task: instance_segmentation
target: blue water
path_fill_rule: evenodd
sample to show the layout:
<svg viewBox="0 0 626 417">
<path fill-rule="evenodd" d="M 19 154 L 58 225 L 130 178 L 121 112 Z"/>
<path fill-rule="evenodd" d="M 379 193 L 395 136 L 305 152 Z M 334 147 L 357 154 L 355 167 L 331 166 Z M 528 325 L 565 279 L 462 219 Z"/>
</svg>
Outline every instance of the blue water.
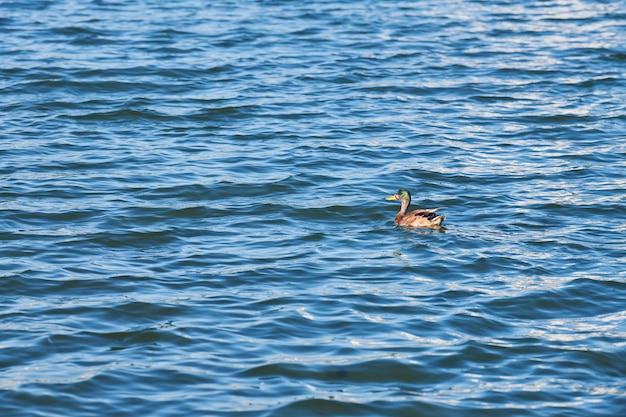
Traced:
<svg viewBox="0 0 626 417">
<path fill-rule="evenodd" d="M 619 416 L 626 407 L 626 1 L 508 0 L 382 2 L 367 0 L 297 2 L 284 0 L 160 1 L 0 1 L 0 415 L 5 416 L 463 416 Z M 413 207 L 441 207 L 446 228 L 409 230 L 392 225 L 400 204 L 383 199 L 403 187 L 413 192 Z"/>
</svg>

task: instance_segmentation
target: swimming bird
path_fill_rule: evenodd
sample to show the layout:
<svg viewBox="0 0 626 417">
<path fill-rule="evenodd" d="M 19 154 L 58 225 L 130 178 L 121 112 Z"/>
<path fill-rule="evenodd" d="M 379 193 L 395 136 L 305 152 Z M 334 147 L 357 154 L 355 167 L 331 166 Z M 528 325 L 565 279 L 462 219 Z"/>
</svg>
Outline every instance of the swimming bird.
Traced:
<svg viewBox="0 0 626 417">
<path fill-rule="evenodd" d="M 397 200 L 401 201 L 401 209 L 395 217 L 394 222 L 397 225 L 411 227 L 418 227 L 422 228 L 426 227 L 433 228 L 438 228 L 444 220 L 446 216 L 434 213 L 439 209 L 420 209 L 407 213 L 411 200 L 411 196 L 409 191 L 404 189 L 400 189 L 393 195 L 386 198 L 386 200 Z"/>
</svg>

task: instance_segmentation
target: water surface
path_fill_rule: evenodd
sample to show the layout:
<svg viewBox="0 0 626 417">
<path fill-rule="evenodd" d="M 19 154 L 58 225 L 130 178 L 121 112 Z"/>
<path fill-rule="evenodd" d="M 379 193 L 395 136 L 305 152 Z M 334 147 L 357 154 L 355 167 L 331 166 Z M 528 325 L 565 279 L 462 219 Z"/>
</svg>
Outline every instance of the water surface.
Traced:
<svg viewBox="0 0 626 417">
<path fill-rule="evenodd" d="M 367 0 L 298 2 L 226 0 L 222 1 L 132 2 L 62 0 L 0 3 L 0 278 L 0 383 L 2 416 L 180 416 L 620 416 L 626 409 L 626 248 L 624 211 L 626 204 L 626 18 L 624 1 L 448 1 L 376 2 Z M 447 219 L 442 230 L 408 230 L 392 225 L 399 205 L 383 200 L 399 188 L 411 189 L 414 207 L 441 207 Z"/>
</svg>

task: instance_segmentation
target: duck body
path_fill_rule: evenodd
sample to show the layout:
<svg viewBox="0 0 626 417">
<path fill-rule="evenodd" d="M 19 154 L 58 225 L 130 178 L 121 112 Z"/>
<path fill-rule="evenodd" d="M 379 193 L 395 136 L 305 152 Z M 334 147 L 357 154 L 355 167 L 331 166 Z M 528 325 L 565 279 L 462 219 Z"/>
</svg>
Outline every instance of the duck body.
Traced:
<svg viewBox="0 0 626 417">
<path fill-rule="evenodd" d="M 397 225 L 409 227 L 432 228 L 441 227 L 441 223 L 445 220 L 445 216 L 435 212 L 439 209 L 419 209 L 407 213 L 411 200 L 411 196 L 408 190 L 401 189 L 393 195 L 386 198 L 386 200 L 396 200 L 401 201 L 401 209 L 395 217 L 393 222 Z"/>
</svg>

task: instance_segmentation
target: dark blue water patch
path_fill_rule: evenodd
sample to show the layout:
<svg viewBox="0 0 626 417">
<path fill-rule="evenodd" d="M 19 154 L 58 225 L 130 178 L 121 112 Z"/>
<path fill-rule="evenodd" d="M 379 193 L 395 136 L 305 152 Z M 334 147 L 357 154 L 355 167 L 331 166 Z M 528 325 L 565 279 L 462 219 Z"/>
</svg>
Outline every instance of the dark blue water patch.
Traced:
<svg viewBox="0 0 626 417">
<path fill-rule="evenodd" d="M 29 2 L 20 2 L 20 1 L 2 4 L 1 7 L 8 9 L 23 10 L 44 10 L 48 8 L 55 3 L 51 1 L 47 1 L 39 1 L 35 3 Z"/>
<path fill-rule="evenodd" d="M 67 43 L 71 45 L 90 46 L 105 45 L 111 43 L 106 39 L 111 36 L 111 32 L 107 33 L 102 31 L 86 27 L 66 26 L 68 27 L 62 27 L 51 29 L 51 35 L 62 35 L 60 36 L 71 38 Z"/>
<path fill-rule="evenodd" d="M 554 317 L 554 313 L 563 318 L 577 318 L 614 313 L 621 310 L 619 305 L 614 303 L 613 293 L 621 293 L 622 282 L 618 281 L 583 279 L 576 279 L 571 281 L 569 286 L 555 290 L 536 292 L 519 295 L 519 303 L 527 307 L 523 310 L 515 311 L 507 307 L 507 302 L 493 300 L 487 304 L 491 311 L 507 316 L 511 314 L 518 319 L 542 318 L 546 319 Z M 518 305 L 517 301 L 508 305 Z"/>
</svg>

